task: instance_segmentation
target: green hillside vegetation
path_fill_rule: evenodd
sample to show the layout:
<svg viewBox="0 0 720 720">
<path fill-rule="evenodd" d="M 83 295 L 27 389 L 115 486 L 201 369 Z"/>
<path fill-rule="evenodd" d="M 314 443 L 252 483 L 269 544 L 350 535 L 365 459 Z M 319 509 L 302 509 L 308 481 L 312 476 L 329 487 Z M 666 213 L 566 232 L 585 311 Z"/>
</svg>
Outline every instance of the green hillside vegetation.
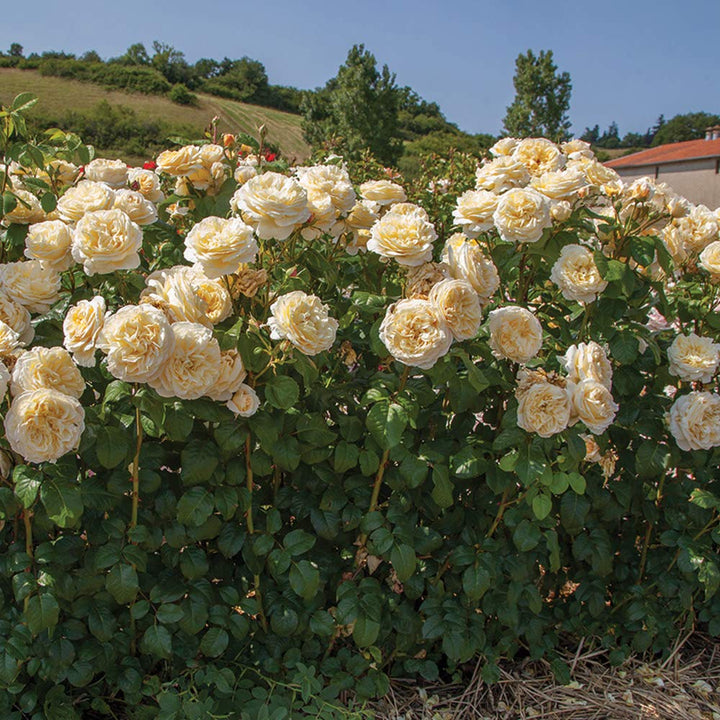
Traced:
<svg viewBox="0 0 720 720">
<path fill-rule="evenodd" d="M 289 159 L 304 160 L 310 153 L 309 147 L 303 138 L 300 115 L 204 94 L 197 94 L 193 105 L 181 105 L 173 102 L 166 96 L 110 90 L 93 83 L 40 74 L 37 70 L 23 70 L 15 68 L 0 68 L 0 102 L 8 103 L 19 93 L 29 91 L 38 96 L 40 100 L 31 113 L 31 122 L 36 130 L 59 126 L 78 133 L 102 155 L 120 154 L 125 159 L 146 157 L 168 145 L 167 137 L 177 135 L 192 138 L 201 137 L 204 129 L 218 116 L 218 132 L 243 132 L 256 137 L 260 125 L 265 125 L 267 142 L 278 149 Z"/>
</svg>

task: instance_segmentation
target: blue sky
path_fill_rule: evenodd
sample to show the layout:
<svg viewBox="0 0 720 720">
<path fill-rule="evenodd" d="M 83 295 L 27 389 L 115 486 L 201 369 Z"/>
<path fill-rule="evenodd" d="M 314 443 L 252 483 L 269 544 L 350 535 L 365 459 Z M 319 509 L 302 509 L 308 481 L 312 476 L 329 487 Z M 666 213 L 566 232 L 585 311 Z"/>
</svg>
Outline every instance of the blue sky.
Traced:
<svg viewBox="0 0 720 720">
<path fill-rule="evenodd" d="M 308 88 L 320 86 L 337 71 L 352 43 L 362 43 L 396 74 L 398 84 L 409 85 L 425 99 L 437 101 L 449 119 L 468 132 L 500 132 L 506 107 L 512 100 L 515 57 L 528 49 L 552 49 L 559 69 L 570 73 L 573 85 L 570 115 L 575 133 L 597 122 L 603 129 L 614 119 L 622 132 L 643 131 L 662 113 L 668 118 L 678 113 L 695 111 L 720 112 L 720 0 L 607 0 L 591 4 L 567 0 L 423 0 L 409 1 L 243 0 L 204 2 L 185 0 L 35 0 L 9 3 L 0 22 L 0 47 L 6 50 L 12 41 L 21 43 L 27 52 L 59 49 L 77 53 L 93 48 L 104 57 L 119 55 L 133 42 L 142 42 L 150 49 L 154 38 L 176 46 L 191 63 L 201 57 L 220 58 L 250 56 L 264 63 L 271 82 Z"/>
</svg>

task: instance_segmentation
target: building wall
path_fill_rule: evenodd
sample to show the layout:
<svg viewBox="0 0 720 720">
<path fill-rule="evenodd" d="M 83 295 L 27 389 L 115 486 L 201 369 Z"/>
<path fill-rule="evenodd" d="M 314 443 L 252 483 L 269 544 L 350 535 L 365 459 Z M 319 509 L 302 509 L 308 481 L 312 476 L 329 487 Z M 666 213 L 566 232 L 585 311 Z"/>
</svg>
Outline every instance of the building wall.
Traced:
<svg viewBox="0 0 720 720">
<path fill-rule="evenodd" d="M 634 168 L 615 168 L 624 181 L 631 181 L 640 177 L 650 176 L 658 181 L 667 183 L 674 191 L 690 200 L 693 204 L 702 204 L 713 210 L 720 207 L 720 174 L 719 169 L 720 158 L 712 158 L 699 160 L 686 161 Z"/>
</svg>

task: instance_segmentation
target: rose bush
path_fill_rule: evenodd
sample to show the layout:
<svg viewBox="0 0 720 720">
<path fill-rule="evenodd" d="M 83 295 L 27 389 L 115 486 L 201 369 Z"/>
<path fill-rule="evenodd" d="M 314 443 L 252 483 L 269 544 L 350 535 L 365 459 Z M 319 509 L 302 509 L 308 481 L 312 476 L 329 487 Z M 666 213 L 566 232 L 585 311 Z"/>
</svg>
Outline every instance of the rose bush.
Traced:
<svg viewBox="0 0 720 720">
<path fill-rule="evenodd" d="M 560 679 L 570 676 L 554 652 L 567 637 L 587 637 L 620 662 L 629 652 L 667 649 L 685 623 L 720 634 L 720 521 L 718 351 L 717 214 L 691 205 L 651 179 L 627 187 L 579 141 L 560 146 L 543 139 L 502 139 L 480 166 L 470 157 L 432 158 L 413 185 L 367 158 L 351 167 L 335 156 L 298 169 L 264 157 L 260 144 L 248 137 L 203 138 L 160 154 L 155 170 L 126 169 L 119 161 L 96 161 L 78 138 L 56 130 L 31 140 L 22 120 L 33 99 L 22 95 L 1 114 L 0 384 L 5 433 L 0 444 L 0 709 L 5 717 L 72 718 L 89 716 L 282 718 L 311 716 L 335 718 L 341 691 L 360 699 L 386 691 L 390 675 L 461 679 L 465 664 L 480 657 L 486 681 L 499 678 L 498 661 L 519 654 L 548 658 Z"/>
</svg>

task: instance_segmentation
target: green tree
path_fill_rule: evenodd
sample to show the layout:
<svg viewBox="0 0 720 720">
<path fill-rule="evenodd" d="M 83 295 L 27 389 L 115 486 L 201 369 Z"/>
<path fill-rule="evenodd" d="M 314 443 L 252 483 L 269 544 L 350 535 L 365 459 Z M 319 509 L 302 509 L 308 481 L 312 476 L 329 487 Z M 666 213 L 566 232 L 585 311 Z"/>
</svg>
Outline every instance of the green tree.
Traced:
<svg viewBox="0 0 720 720">
<path fill-rule="evenodd" d="M 677 115 L 659 126 L 653 138 L 652 145 L 655 146 L 668 143 L 679 142 L 703 138 L 707 127 L 720 124 L 720 115 L 700 112 Z"/>
<path fill-rule="evenodd" d="M 529 49 L 526 54 L 520 54 L 516 60 L 516 70 L 513 82 L 516 92 L 514 102 L 508 107 L 504 121 L 504 127 L 507 134 L 516 137 L 536 137 L 543 136 L 556 140 L 563 140 L 569 137 L 570 122 L 567 114 L 569 109 L 572 88 L 570 75 L 566 71 L 558 74 L 552 51 L 540 51 L 538 57 Z"/>
<path fill-rule="evenodd" d="M 125 54 L 118 59 L 122 64 L 133 65 L 149 65 L 151 61 L 144 44 L 140 43 L 135 43 L 128 47 Z"/>
<path fill-rule="evenodd" d="M 8 54 L 13 57 L 23 57 L 23 46 L 18 43 L 12 43 L 9 49 Z"/>
<path fill-rule="evenodd" d="M 344 64 L 340 66 L 337 75 L 322 88 L 312 93 L 307 93 L 302 103 L 304 136 L 309 143 L 316 147 L 331 140 L 344 152 L 350 155 L 356 155 L 368 148 L 382 163 L 395 164 L 401 152 L 403 146 L 397 136 L 400 91 L 395 82 L 395 76 L 385 64 L 381 70 L 377 69 L 375 57 L 361 45 L 356 45 L 351 48 Z"/>
</svg>

